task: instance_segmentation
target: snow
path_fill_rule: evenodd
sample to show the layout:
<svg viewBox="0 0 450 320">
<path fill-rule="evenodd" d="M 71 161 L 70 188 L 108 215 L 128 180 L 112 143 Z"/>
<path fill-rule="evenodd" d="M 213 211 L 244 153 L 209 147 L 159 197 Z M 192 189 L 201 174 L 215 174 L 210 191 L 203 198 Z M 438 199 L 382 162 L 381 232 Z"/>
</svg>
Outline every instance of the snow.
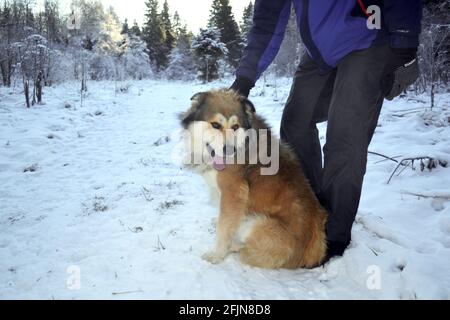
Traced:
<svg viewBox="0 0 450 320">
<path fill-rule="evenodd" d="M 206 188 L 201 178 L 173 163 L 172 152 L 177 145 L 178 113 L 187 109 L 192 94 L 214 87 L 228 86 L 230 81 L 205 84 L 161 81 L 129 82 L 127 93 L 116 93 L 114 82 L 89 82 L 89 90 L 81 108 L 77 83 L 69 83 L 53 88 L 44 88 L 44 104 L 25 110 L 19 89 L 0 89 L 0 299 L 337 299 L 450 299 L 450 201 L 450 168 L 439 167 L 421 172 L 419 161 L 415 165 L 416 170 L 407 168 L 386 184 L 397 163 L 370 154 L 360 209 L 353 231 L 353 242 L 343 258 L 333 260 L 323 268 L 291 271 L 283 270 L 271 271 L 255 269 L 241 264 L 235 255 L 216 267 L 200 258 L 214 243 L 214 220 L 217 216 L 217 209 L 209 205 Z M 429 156 L 450 163 L 450 94 L 437 95 L 436 111 L 426 110 L 428 99 L 425 95 L 386 103 L 370 150 L 401 159 L 406 157 Z M 276 88 L 258 86 L 251 97 L 258 110 L 275 128 L 279 127 L 283 104 L 289 92 L 290 79 L 278 79 Z M 324 137 L 325 127 L 323 123 L 320 135 Z"/>
</svg>

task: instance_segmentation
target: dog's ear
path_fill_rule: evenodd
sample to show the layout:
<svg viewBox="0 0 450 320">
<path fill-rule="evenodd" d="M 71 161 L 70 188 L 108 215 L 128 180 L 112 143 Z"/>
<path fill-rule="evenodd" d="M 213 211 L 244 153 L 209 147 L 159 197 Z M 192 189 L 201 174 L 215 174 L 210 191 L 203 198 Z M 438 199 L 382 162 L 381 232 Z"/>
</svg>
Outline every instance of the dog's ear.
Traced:
<svg viewBox="0 0 450 320">
<path fill-rule="evenodd" d="M 256 110 L 254 105 L 251 101 L 244 97 L 243 96 L 241 100 L 242 104 L 242 108 L 244 112 L 245 116 L 245 122 L 244 124 L 245 128 L 249 129 L 250 128 L 253 126 L 253 121 L 255 117 Z"/>
<path fill-rule="evenodd" d="M 202 107 L 206 100 L 208 96 L 208 92 L 201 92 L 197 93 L 191 98 L 192 104 L 190 108 L 187 112 L 180 114 L 180 118 L 182 126 L 185 128 L 193 121 L 194 121 L 196 116 L 198 112 Z"/>
<path fill-rule="evenodd" d="M 199 101 L 203 100 L 207 97 L 208 93 L 209 92 L 199 92 L 195 94 L 191 97 L 191 101 Z"/>
<path fill-rule="evenodd" d="M 248 98 L 244 98 L 242 102 L 246 113 L 249 114 L 254 114 L 256 113 L 256 109 L 254 105 Z"/>
</svg>

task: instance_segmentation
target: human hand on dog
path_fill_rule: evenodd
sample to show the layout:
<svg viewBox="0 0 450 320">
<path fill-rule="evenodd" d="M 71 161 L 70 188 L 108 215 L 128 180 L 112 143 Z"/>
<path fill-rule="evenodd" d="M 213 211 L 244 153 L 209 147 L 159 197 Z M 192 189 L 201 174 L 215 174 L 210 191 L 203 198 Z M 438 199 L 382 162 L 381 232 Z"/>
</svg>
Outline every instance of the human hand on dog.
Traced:
<svg viewBox="0 0 450 320">
<path fill-rule="evenodd" d="M 248 98 L 249 95 L 251 90 L 254 86 L 253 82 L 251 80 L 244 77 L 237 77 L 235 81 L 230 88 L 230 90 L 232 90 L 241 95 L 247 98 Z"/>
</svg>

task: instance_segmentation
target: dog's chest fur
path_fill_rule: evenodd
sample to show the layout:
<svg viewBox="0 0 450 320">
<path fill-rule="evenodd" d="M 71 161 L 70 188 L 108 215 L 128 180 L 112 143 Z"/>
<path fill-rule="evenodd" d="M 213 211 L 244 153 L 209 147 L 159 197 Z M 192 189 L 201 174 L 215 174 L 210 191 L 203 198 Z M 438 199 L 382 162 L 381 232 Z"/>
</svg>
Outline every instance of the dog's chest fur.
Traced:
<svg viewBox="0 0 450 320">
<path fill-rule="evenodd" d="M 221 193 L 218 184 L 217 180 L 218 176 L 218 172 L 214 169 L 209 169 L 203 170 L 201 174 L 207 185 L 210 193 L 210 200 L 212 205 L 218 206 L 220 205 L 220 201 Z"/>
</svg>

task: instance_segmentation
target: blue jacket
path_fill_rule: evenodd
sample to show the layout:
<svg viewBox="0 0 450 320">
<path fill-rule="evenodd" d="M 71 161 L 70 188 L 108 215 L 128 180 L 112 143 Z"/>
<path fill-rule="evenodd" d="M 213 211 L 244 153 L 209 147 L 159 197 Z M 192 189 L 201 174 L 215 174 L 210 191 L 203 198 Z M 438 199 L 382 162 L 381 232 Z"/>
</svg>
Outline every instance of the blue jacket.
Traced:
<svg viewBox="0 0 450 320">
<path fill-rule="evenodd" d="M 297 22 L 303 43 L 308 53 L 321 69 L 326 71 L 336 67 L 340 60 L 353 51 L 369 48 L 372 44 L 382 42 L 389 42 L 392 48 L 409 48 L 418 46 L 421 29 L 422 7 L 421 0 L 401 0 L 365 1 L 365 3 L 376 2 L 380 4 L 382 19 L 382 30 L 371 29 L 367 28 L 367 18 L 352 14 L 359 5 L 357 0 L 255 0 L 253 26 L 248 35 L 248 43 L 236 73 L 237 77 L 243 77 L 255 82 L 268 67 L 276 56 L 283 40 L 286 27 L 289 20 L 292 4 L 297 15 Z"/>
</svg>

